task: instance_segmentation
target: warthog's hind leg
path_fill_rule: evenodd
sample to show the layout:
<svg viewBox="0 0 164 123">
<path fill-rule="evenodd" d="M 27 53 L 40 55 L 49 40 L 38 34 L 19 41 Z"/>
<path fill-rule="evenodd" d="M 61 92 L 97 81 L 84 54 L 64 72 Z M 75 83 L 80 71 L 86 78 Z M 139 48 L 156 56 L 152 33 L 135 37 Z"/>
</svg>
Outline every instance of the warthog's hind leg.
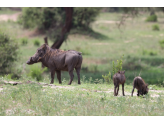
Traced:
<svg viewBox="0 0 164 123">
<path fill-rule="evenodd" d="M 117 91 L 116 96 L 118 95 L 119 88 L 119 84 L 117 87 Z"/>
<path fill-rule="evenodd" d="M 125 96 L 124 91 L 124 84 L 122 84 L 122 92 L 123 96 Z"/>
<path fill-rule="evenodd" d="M 78 84 L 82 84 L 80 82 L 80 69 L 82 68 L 76 68 L 75 67 L 78 78 Z"/>
<path fill-rule="evenodd" d="M 71 85 L 72 82 L 74 77 L 73 72 L 73 70 L 72 70 L 70 72 L 69 70 L 70 79 L 70 83 L 69 81 L 68 85 Z"/>
<path fill-rule="evenodd" d="M 131 96 L 133 96 L 134 90 L 134 86 L 132 90 Z"/>
</svg>

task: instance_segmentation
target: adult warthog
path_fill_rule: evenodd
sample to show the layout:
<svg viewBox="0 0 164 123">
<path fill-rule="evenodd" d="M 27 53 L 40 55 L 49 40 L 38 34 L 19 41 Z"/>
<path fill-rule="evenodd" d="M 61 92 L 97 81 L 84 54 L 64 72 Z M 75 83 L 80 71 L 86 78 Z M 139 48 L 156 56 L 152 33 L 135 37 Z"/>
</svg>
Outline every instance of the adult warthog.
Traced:
<svg viewBox="0 0 164 123">
<path fill-rule="evenodd" d="M 75 68 L 77 73 L 78 79 L 78 84 L 82 84 L 80 82 L 80 73 L 82 61 L 82 57 L 81 53 L 73 50 L 64 51 L 59 49 L 54 49 L 50 48 L 47 44 L 43 44 L 40 48 L 38 48 L 36 53 L 31 57 L 30 58 L 27 62 L 28 65 L 34 64 L 35 63 L 42 62 L 42 64 L 50 69 L 51 73 L 51 84 L 55 83 L 54 82 L 55 71 L 57 73 L 57 77 L 59 81 L 60 85 L 62 83 L 61 80 L 61 71 L 68 71 L 70 76 L 70 83 L 69 81 L 68 85 L 71 85 L 72 82 L 74 77 L 73 72 L 74 68 Z"/>
</svg>

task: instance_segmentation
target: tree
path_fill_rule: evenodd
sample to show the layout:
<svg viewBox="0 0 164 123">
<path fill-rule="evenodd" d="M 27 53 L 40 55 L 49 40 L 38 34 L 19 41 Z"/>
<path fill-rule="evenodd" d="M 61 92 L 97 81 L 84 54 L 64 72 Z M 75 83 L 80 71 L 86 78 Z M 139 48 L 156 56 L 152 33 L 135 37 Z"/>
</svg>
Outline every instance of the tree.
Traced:
<svg viewBox="0 0 164 123">
<path fill-rule="evenodd" d="M 18 58 L 18 53 L 17 48 L 18 50 L 18 45 L 14 39 L 12 39 L 6 34 L 0 30 L 0 74 L 7 74 L 12 72 L 12 70 L 14 63 L 13 65 L 14 61 L 16 61 Z"/>
<path fill-rule="evenodd" d="M 31 8 L 23 8 L 22 14 L 20 17 L 18 22 L 24 26 L 26 28 L 36 28 L 45 32 L 50 39 L 54 41 L 54 44 L 50 47 L 55 48 L 57 48 L 58 49 L 67 38 L 67 37 L 69 33 L 72 28 L 88 28 L 90 23 L 94 21 L 94 20 L 98 14 L 101 8 L 90 8 L 84 7 L 80 8 L 66 7 L 42 7 L 33 7 Z"/>
</svg>

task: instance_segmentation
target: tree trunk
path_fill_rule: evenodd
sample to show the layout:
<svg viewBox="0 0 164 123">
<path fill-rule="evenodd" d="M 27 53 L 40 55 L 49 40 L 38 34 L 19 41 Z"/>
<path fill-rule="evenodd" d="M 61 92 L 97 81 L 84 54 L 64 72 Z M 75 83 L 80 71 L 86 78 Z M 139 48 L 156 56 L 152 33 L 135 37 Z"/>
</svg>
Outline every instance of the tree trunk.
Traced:
<svg viewBox="0 0 164 123">
<path fill-rule="evenodd" d="M 70 30 L 72 25 L 73 11 L 73 7 L 65 7 L 64 10 L 65 8 L 66 18 L 65 23 L 63 27 L 60 35 L 58 39 L 57 37 L 57 39 L 53 45 L 50 47 L 53 48 L 59 49 L 62 44 L 65 40 L 67 36 L 67 34 L 68 34 Z"/>
</svg>

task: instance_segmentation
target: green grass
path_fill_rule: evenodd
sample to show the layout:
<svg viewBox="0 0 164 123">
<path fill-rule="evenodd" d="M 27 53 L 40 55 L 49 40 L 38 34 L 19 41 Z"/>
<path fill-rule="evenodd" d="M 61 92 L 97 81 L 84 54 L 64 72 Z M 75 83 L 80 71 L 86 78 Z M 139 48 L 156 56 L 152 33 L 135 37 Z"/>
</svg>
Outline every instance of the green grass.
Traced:
<svg viewBox="0 0 164 123">
<path fill-rule="evenodd" d="M 42 116 L 111 116 L 137 116 L 135 115 L 142 116 L 153 116 L 158 115 L 156 116 L 164 115 L 164 107 L 163 103 L 164 99 L 162 96 L 158 97 L 151 97 L 151 95 L 155 93 L 149 91 L 149 94 L 144 98 L 136 96 L 136 93 L 132 98 L 130 95 L 132 88 L 132 86 L 126 85 L 125 88 L 125 97 L 123 97 L 120 89 L 118 98 L 113 96 L 113 85 L 103 84 L 90 84 L 88 83 L 80 85 L 80 86 L 74 83 L 70 86 L 63 84 L 61 87 L 68 87 L 66 88 L 57 88 L 45 87 L 35 84 L 25 84 L 14 86 L 7 85 L 3 85 L 3 91 L 1 91 L 0 96 L 1 100 L 0 105 L 0 115 L 11 116 Z M 162 90 L 159 87 L 158 90 Z M 157 94 L 161 95 L 160 93 L 156 93 Z"/>
</svg>

